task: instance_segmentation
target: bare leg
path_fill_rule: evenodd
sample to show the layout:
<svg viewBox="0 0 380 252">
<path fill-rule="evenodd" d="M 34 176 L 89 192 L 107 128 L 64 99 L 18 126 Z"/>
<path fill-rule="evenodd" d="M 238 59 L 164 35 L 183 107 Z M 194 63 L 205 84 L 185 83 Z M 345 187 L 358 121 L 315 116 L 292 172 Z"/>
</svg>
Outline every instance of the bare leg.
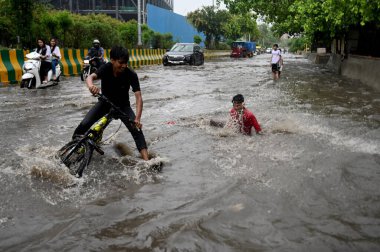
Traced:
<svg viewBox="0 0 380 252">
<path fill-rule="evenodd" d="M 146 161 L 149 160 L 148 152 L 147 149 L 142 149 L 140 152 L 142 159 Z"/>
</svg>

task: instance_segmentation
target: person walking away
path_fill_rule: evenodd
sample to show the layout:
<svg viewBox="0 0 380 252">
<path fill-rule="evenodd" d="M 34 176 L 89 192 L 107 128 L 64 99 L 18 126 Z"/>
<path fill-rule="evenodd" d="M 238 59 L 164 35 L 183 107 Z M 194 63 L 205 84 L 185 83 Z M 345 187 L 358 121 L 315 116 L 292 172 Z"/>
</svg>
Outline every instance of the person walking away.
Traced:
<svg viewBox="0 0 380 252">
<path fill-rule="evenodd" d="M 278 44 L 274 44 L 273 47 L 273 49 L 271 53 L 272 54 L 271 59 L 271 65 L 273 78 L 274 80 L 278 80 L 279 76 L 279 72 L 281 56 L 281 52 L 282 51 L 278 50 Z"/>
<path fill-rule="evenodd" d="M 149 159 L 145 138 L 141 129 L 142 128 L 141 119 L 143 108 L 143 101 L 138 76 L 132 69 L 128 68 L 129 54 L 126 48 L 116 46 L 111 49 L 110 54 L 111 61 L 101 66 L 96 72 L 91 74 L 86 80 L 86 84 L 90 92 L 94 95 L 98 94 L 100 91 L 113 103 L 129 116 L 128 118 L 121 116 L 119 117 L 130 132 L 141 155 L 142 159 L 147 160 Z M 97 121 L 103 116 L 108 113 L 111 108 L 109 104 L 101 100 L 99 100 L 90 110 L 74 132 L 73 139 L 82 135 Z M 130 87 L 134 93 L 136 101 L 136 116 L 130 106 L 129 95 L 129 91 Z M 97 79 L 101 79 L 101 87 L 100 89 L 92 83 Z M 129 119 L 134 120 L 134 124 L 130 122 Z"/>
<path fill-rule="evenodd" d="M 56 72 L 56 67 L 59 63 L 59 61 L 61 58 L 61 54 L 59 48 L 57 44 L 57 40 L 55 38 L 51 38 L 50 42 L 51 54 L 51 60 L 52 62 L 51 67 L 52 65 L 53 80 L 55 80 L 57 79 Z"/>
<path fill-rule="evenodd" d="M 40 54 L 41 64 L 40 71 L 40 75 L 42 83 L 42 84 L 46 84 L 47 83 L 48 73 L 51 68 L 51 64 L 50 53 L 51 55 L 50 47 L 47 45 L 46 45 L 44 40 L 40 38 L 40 39 L 37 40 L 37 47 L 38 45 L 36 52 Z"/>
</svg>

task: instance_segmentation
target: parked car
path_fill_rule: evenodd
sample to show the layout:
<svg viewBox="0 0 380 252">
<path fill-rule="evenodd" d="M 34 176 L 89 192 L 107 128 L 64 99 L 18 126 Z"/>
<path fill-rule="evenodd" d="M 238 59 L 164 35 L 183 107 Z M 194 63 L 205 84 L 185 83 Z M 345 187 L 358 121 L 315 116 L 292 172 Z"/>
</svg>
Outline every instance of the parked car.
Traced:
<svg viewBox="0 0 380 252">
<path fill-rule="evenodd" d="M 267 48 L 266 51 L 266 53 L 271 53 L 272 52 L 272 48 Z"/>
<path fill-rule="evenodd" d="M 176 43 L 169 51 L 164 54 L 163 59 L 163 66 L 172 65 L 188 64 L 191 65 L 203 65 L 204 63 L 204 54 L 199 45 L 195 43 Z"/>
</svg>

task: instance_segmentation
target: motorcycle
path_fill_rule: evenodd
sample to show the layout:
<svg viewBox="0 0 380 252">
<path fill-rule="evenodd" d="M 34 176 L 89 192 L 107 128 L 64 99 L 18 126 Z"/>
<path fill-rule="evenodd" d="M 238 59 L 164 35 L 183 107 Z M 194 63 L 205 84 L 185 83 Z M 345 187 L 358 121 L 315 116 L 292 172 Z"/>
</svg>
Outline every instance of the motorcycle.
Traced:
<svg viewBox="0 0 380 252">
<path fill-rule="evenodd" d="M 100 57 L 94 57 L 92 58 L 86 57 L 83 62 L 83 66 L 81 76 L 81 80 L 84 81 L 85 81 L 87 77 L 93 73 L 95 73 L 100 66 L 106 63 L 107 63 L 107 61 L 106 59 L 102 62 Z"/>
<path fill-rule="evenodd" d="M 33 89 L 34 88 L 44 88 L 50 86 L 57 85 L 59 81 L 59 78 L 61 74 L 61 68 L 59 64 L 56 67 L 56 80 L 53 80 L 53 74 L 52 69 L 49 70 L 48 75 L 48 82 L 45 84 L 43 84 L 41 78 L 40 73 L 41 61 L 40 57 L 41 55 L 35 51 L 25 55 L 28 60 L 25 61 L 23 65 L 23 75 L 22 75 L 20 87 L 23 88 Z"/>
</svg>

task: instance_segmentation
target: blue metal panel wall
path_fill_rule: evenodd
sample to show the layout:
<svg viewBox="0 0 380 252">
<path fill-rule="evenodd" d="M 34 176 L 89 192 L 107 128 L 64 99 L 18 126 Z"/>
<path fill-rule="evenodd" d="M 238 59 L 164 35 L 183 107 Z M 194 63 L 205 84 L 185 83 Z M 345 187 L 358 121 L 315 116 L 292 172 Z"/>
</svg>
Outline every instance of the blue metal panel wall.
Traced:
<svg viewBox="0 0 380 252">
<path fill-rule="evenodd" d="M 205 40 L 205 37 L 203 33 L 198 33 L 196 29 L 192 25 L 188 23 L 186 17 L 172 12 L 165 9 L 160 8 L 150 4 L 147 4 L 147 25 L 153 30 L 157 32 L 164 33 L 172 33 L 174 41 L 182 42 L 184 43 L 188 42 L 189 43 L 193 42 L 194 35 L 198 35 L 202 37 L 202 40 Z M 204 44 L 202 41 L 201 45 L 204 46 Z"/>
</svg>

